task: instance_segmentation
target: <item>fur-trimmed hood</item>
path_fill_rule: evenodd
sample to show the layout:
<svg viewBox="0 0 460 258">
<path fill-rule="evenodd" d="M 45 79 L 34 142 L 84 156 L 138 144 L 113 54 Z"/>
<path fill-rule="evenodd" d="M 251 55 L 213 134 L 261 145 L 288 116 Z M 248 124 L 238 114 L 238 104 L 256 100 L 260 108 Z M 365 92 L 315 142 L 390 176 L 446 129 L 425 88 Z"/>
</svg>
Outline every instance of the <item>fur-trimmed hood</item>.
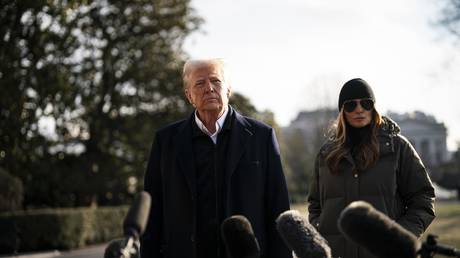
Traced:
<svg viewBox="0 0 460 258">
<path fill-rule="evenodd" d="M 380 127 L 380 132 L 384 134 L 395 135 L 399 134 L 401 131 L 401 130 L 398 124 L 390 118 L 385 116 L 381 116 L 383 121 Z"/>
</svg>

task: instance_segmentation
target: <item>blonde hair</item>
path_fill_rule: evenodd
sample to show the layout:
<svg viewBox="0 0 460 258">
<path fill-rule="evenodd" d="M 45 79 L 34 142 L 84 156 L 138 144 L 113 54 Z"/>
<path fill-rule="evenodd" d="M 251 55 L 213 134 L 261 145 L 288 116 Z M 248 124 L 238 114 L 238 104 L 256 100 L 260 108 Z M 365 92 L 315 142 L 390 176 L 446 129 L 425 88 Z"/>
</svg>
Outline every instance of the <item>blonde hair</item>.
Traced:
<svg viewBox="0 0 460 258">
<path fill-rule="evenodd" d="M 332 148 L 328 153 L 325 158 L 326 163 L 329 169 L 333 173 L 339 173 L 339 163 L 346 155 L 350 150 L 347 144 L 347 125 L 343 108 L 340 111 L 336 121 L 330 129 L 330 139 L 332 142 Z M 370 130 L 370 142 L 364 142 L 357 151 L 354 157 L 356 158 L 355 162 L 358 170 L 364 170 L 374 165 L 377 161 L 379 157 L 379 144 L 377 138 L 378 129 L 383 121 L 381 116 L 375 108 L 372 111 L 372 116 Z"/>
<path fill-rule="evenodd" d="M 202 59 L 190 60 L 186 61 L 184 65 L 182 74 L 183 84 L 185 90 L 188 86 L 189 82 L 191 73 L 199 67 L 208 66 L 212 65 L 220 69 L 226 83 L 229 84 L 229 71 L 228 66 L 223 58 L 214 58 L 212 59 Z"/>
</svg>

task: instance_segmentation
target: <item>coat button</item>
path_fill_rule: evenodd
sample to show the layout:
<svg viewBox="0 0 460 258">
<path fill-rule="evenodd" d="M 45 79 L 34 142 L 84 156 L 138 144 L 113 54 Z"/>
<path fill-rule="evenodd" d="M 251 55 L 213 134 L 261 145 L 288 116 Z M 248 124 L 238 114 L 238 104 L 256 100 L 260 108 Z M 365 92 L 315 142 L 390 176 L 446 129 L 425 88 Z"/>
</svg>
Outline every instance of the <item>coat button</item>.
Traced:
<svg viewBox="0 0 460 258">
<path fill-rule="evenodd" d="M 191 242 L 195 242 L 195 238 L 194 234 L 192 234 L 190 240 L 191 238 Z"/>
<path fill-rule="evenodd" d="M 386 146 L 389 146 L 391 144 L 388 142 L 386 142 Z"/>
<path fill-rule="evenodd" d="M 353 174 L 354 178 L 358 178 L 358 174 L 354 174 L 354 176 Z"/>
</svg>

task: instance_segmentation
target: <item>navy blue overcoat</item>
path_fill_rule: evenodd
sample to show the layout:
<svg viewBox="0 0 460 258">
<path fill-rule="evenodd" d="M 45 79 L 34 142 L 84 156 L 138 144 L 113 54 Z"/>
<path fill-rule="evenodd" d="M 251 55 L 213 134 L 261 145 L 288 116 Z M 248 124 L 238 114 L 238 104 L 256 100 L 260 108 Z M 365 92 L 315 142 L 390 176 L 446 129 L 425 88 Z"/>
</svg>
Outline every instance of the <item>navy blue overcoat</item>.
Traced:
<svg viewBox="0 0 460 258">
<path fill-rule="evenodd" d="M 225 217 L 237 214 L 246 216 L 251 223 L 261 249 L 262 257 L 271 258 L 291 257 L 291 254 L 277 233 L 275 221 L 278 215 L 289 208 L 289 199 L 281 162 L 279 148 L 273 128 L 261 122 L 241 115 L 229 106 L 232 120 L 231 129 L 225 165 L 224 177 L 225 189 L 223 204 Z M 188 119 L 176 122 L 165 127 L 157 132 L 153 143 L 146 172 L 144 185 L 145 189 L 152 197 L 152 205 L 147 228 L 142 240 L 141 250 L 142 258 L 173 257 L 195 257 L 196 211 L 196 195 L 195 170 L 192 140 L 192 124 L 194 117 L 193 113 Z"/>
</svg>

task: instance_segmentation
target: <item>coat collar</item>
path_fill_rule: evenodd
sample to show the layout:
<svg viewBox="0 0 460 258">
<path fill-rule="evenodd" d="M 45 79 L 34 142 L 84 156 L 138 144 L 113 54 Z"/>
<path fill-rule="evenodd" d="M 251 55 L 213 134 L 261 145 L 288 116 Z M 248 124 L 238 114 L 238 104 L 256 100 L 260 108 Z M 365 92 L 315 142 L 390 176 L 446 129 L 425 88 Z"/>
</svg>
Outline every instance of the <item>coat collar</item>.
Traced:
<svg viewBox="0 0 460 258">
<path fill-rule="evenodd" d="M 232 108 L 234 113 L 233 120 L 231 125 L 230 134 L 230 139 L 228 149 L 228 158 L 226 162 L 226 176 L 227 182 L 231 182 L 229 181 L 239 162 L 249 141 L 249 138 L 255 134 L 251 125 L 245 117 L 241 115 Z"/>
</svg>

